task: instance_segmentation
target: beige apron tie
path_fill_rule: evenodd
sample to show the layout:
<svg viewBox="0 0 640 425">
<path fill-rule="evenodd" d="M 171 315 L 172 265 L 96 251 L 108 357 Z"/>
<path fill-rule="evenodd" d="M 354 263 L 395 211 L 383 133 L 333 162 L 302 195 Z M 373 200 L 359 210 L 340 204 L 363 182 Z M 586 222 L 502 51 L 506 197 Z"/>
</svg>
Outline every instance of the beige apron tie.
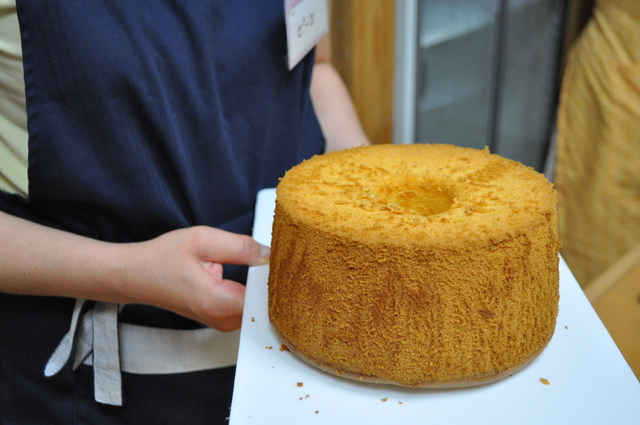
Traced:
<svg viewBox="0 0 640 425">
<path fill-rule="evenodd" d="M 50 358 L 45 368 L 45 376 L 50 377 L 56 376 L 72 360 L 72 371 L 82 364 L 94 366 L 94 378 L 95 400 L 101 403 L 120 406 L 122 402 L 122 392 L 121 371 L 137 374 L 166 374 L 192 372 L 236 365 L 239 339 L 239 331 L 225 333 L 209 328 L 190 330 L 161 329 L 129 324 L 118 323 L 118 314 L 123 305 L 101 302 L 97 302 L 95 307 L 81 314 L 86 301 L 78 298 L 72 314 L 70 328 Z"/>
</svg>

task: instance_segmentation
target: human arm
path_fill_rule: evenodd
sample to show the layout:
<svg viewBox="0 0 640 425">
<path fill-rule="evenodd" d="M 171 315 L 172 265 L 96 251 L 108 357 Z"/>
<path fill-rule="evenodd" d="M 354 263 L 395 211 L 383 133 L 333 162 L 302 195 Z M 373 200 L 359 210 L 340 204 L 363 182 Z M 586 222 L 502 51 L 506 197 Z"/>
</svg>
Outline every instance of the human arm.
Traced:
<svg viewBox="0 0 640 425">
<path fill-rule="evenodd" d="M 361 124 L 347 88 L 341 77 L 331 63 L 331 53 L 330 38 L 327 34 L 316 47 L 316 61 L 313 72 L 310 91 L 315 112 L 326 140 L 326 152 L 370 144 Z"/>
<path fill-rule="evenodd" d="M 242 284 L 222 279 L 222 263 L 229 263 L 253 265 L 260 263 L 267 254 L 264 248 L 249 237 L 202 226 L 176 230 L 145 242 L 120 244 L 104 242 L 43 226 L 0 211 L 0 292 L 26 295 L 62 296 L 114 302 L 149 304 L 169 310 L 222 331 L 229 331 L 240 327 L 245 289 Z"/>
</svg>

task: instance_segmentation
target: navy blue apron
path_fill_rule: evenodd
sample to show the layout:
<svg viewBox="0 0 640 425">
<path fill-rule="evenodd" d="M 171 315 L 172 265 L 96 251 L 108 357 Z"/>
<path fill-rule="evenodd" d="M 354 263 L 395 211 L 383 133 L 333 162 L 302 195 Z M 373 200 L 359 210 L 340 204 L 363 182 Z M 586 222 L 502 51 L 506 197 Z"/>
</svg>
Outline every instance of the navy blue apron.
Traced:
<svg viewBox="0 0 640 425">
<path fill-rule="evenodd" d="M 139 0 L 87 0 L 80 2 L 64 0 L 18 0 L 25 70 L 29 137 L 29 201 L 2 195 L 0 209 L 44 224 L 101 240 L 117 242 L 144 241 L 171 230 L 196 225 L 207 225 L 238 233 L 250 234 L 257 190 L 275 186 L 286 170 L 325 148 L 308 92 L 313 64 L 313 53 L 290 72 L 286 63 L 286 38 L 282 0 Z M 147 376 L 123 374 L 124 406 L 116 407 L 93 402 L 91 368 L 84 365 L 60 382 L 43 378 L 43 366 L 68 328 L 74 299 L 0 295 L 0 422 L 4 424 L 73 423 L 215 423 L 227 416 L 233 371 L 217 370 L 176 375 Z M 122 322 L 177 329 L 191 329 L 199 324 L 154 307 L 126 306 L 119 317 Z M 225 277 L 239 281 L 245 280 L 246 268 L 225 266 Z"/>
</svg>

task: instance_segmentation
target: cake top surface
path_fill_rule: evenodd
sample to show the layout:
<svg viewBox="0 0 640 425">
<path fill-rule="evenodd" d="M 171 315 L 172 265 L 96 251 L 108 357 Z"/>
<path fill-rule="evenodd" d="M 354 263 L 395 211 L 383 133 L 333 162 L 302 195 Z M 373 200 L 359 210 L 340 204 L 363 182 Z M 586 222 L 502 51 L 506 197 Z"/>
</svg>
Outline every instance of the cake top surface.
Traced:
<svg viewBox="0 0 640 425">
<path fill-rule="evenodd" d="M 553 187 L 542 174 L 517 162 L 489 153 L 488 149 L 480 150 L 449 145 L 426 145 L 422 144 L 400 145 L 387 144 L 343 150 L 313 157 L 288 171 L 277 186 L 277 204 L 295 218 L 314 228 L 369 243 L 438 244 L 447 240 L 493 239 L 497 243 L 509 233 L 523 231 L 555 216 L 557 197 Z"/>
</svg>

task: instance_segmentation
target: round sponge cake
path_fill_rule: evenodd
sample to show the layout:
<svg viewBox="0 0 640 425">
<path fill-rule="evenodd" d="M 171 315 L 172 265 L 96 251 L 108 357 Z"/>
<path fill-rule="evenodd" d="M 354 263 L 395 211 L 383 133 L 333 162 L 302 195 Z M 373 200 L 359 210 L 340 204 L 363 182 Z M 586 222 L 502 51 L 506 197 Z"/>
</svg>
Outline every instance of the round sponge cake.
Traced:
<svg viewBox="0 0 640 425">
<path fill-rule="evenodd" d="M 388 145 L 356 148 L 314 157 L 289 170 L 278 185 L 270 264 L 268 309 L 271 323 L 289 349 L 308 362 L 332 373 L 355 379 L 413 387 L 449 387 L 479 385 L 510 374 L 529 364 L 544 348 L 554 333 L 559 294 L 556 192 L 543 175 L 519 163 L 479 150 L 443 145 Z"/>
</svg>

